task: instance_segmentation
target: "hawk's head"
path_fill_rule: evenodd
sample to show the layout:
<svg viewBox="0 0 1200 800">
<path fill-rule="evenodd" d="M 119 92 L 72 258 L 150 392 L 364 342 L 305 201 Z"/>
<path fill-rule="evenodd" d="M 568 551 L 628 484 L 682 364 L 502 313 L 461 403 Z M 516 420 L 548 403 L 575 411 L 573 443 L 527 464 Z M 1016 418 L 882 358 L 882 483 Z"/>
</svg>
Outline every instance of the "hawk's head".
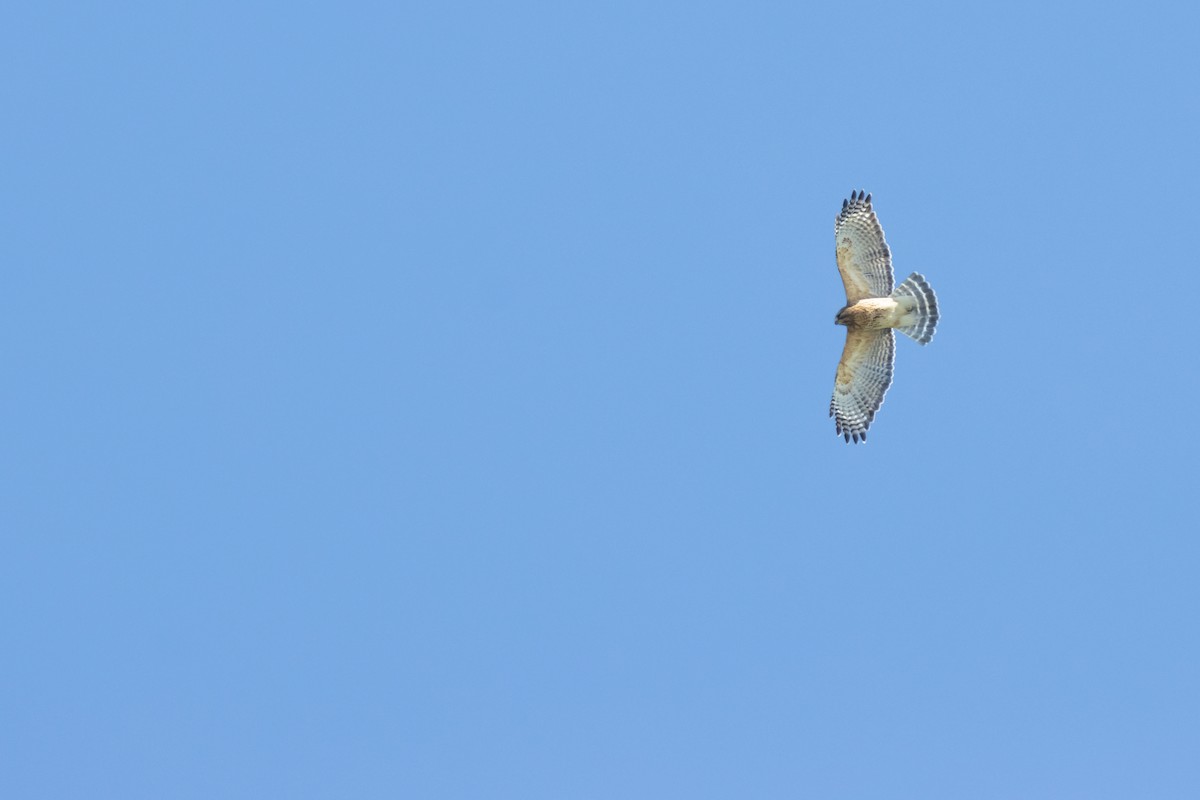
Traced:
<svg viewBox="0 0 1200 800">
<path fill-rule="evenodd" d="M 850 307 L 848 304 L 838 311 L 835 317 L 835 325 L 849 325 L 849 315 L 846 313 Z"/>
</svg>

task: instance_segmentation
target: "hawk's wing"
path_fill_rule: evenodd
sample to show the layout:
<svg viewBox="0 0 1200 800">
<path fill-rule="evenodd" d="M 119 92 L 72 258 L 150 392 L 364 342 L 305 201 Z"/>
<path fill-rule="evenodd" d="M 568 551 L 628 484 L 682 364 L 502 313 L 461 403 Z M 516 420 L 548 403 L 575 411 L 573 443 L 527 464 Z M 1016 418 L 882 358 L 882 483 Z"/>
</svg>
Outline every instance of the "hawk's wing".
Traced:
<svg viewBox="0 0 1200 800">
<path fill-rule="evenodd" d="M 833 395 L 830 407 L 830 416 L 835 417 L 838 434 L 843 435 L 846 441 L 865 441 L 867 430 L 881 405 L 892 380 L 894 360 L 894 338 L 892 329 L 866 329 L 848 328 L 844 350 L 837 370 Z"/>
<path fill-rule="evenodd" d="M 890 252 L 881 227 L 872 208 L 870 196 L 852 192 L 851 199 L 844 201 L 842 210 L 835 221 L 836 259 L 844 283 L 848 306 L 866 297 L 886 297 L 893 291 L 893 275 Z"/>
</svg>

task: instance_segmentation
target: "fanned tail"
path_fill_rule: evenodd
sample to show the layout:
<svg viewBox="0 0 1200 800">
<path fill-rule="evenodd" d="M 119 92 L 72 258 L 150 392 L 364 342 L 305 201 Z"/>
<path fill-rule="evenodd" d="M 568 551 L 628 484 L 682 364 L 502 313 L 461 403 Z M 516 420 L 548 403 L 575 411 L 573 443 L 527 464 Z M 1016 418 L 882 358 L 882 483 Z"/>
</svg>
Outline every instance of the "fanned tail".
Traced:
<svg viewBox="0 0 1200 800">
<path fill-rule="evenodd" d="M 923 345 L 927 344 L 933 338 L 939 317 L 936 295 L 924 277 L 917 273 L 913 273 L 891 293 L 891 297 L 904 305 L 905 312 L 896 328 L 906 335 Z"/>
</svg>

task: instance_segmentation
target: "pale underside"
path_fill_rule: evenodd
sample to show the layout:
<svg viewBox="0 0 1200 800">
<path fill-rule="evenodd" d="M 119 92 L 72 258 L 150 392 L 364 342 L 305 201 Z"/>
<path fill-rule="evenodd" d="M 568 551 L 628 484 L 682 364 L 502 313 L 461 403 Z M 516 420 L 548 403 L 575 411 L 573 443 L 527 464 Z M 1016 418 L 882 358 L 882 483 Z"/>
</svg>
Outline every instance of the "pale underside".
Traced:
<svg viewBox="0 0 1200 800">
<path fill-rule="evenodd" d="M 893 274 L 890 251 L 868 197 L 852 195 L 852 199 L 846 202 L 835 223 L 836 254 L 838 267 L 845 287 L 847 307 L 838 318 L 847 326 L 846 340 L 836 376 L 829 414 L 835 418 L 837 430 L 848 441 L 865 440 L 867 431 L 891 383 L 894 369 L 894 335 L 891 329 L 907 309 L 888 296 L 893 290 Z"/>
</svg>

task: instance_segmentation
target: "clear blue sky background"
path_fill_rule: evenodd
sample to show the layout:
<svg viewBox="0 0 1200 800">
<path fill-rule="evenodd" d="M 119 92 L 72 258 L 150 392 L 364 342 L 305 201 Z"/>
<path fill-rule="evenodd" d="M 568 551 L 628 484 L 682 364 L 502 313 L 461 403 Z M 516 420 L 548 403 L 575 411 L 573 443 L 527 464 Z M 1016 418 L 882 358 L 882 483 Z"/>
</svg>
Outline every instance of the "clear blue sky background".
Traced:
<svg viewBox="0 0 1200 800">
<path fill-rule="evenodd" d="M 1192 798 L 1200 796 L 1200 546 L 1197 542 L 1196 299 L 1197 15 L 1180 4 L 1092 5 L 241 3 L 38 3 L 6 8 L 0 34 L 3 99 L 0 450 L 0 794 L 6 797 L 223 798 Z M 831 323 L 844 298 L 834 262 L 833 216 L 852 188 L 871 190 L 901 275 L 921 270 L 940 294 L 943 321 L 930 347 L 899 340 L 897 378 L 865 446 L 843 445 L 826 413 L 844 331 Z"/>
</svg>

